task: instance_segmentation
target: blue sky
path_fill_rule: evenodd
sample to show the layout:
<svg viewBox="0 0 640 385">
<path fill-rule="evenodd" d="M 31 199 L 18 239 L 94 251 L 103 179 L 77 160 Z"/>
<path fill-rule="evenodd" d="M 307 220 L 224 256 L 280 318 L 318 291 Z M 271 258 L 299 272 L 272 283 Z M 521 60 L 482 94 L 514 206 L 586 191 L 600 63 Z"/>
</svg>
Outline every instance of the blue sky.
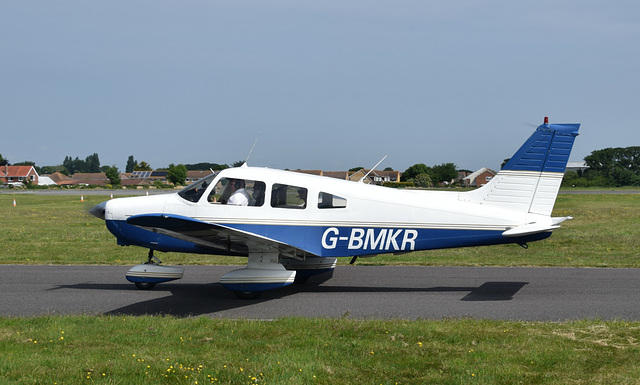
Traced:
<svg viewBox="0 0 640 385">
<path fill-rule="evenodd" d="M 116 165 L 123 171 L 129 154 L 153 167 L 200 162 L 230 163 L 245 158 L 256 137 L 260 137 L 248 164 L 278 168 L 342 170 L 357 166 L 371 167 L 385 155 L 389 155 L 381 166 L 403 171 L 414 163 L 437 164 L 452 162 L 462 169 L 498 168 L 503 159 L 513 154 L 545 116 L 555 123 L 583 123 L 571 159 L 577 162 L 598 148 L 640 146 L 639 114 L 640 90 L 640 1 L 491 1 L 243 1 L 3 1 L 0 6 L 0 123 L 2 130 L 0 153 L 12 162 L 35 161 L 39 166 L 61 164 L 66 155 L 82 158 L 98 152 L 102 165 Z"/>
</svg>

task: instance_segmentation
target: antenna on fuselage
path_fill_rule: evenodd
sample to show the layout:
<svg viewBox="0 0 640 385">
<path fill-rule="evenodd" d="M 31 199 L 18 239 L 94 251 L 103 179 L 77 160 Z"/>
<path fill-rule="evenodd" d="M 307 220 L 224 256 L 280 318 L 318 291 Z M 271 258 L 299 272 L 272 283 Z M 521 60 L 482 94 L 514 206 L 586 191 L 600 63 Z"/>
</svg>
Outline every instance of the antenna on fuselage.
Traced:
<svg viewBox="0 0 640 385">
<path fill-rule="evenodd" d="M 246 166 L 251 155 L 258 140 L 261 133 L 260 131 L 258 134 L 258 135 L 255 140 L 250 150 L 244 163 L 245 167 Z"/>
<path fill-rule="evenodd" d="M 361 178 L 358 182 L 363 182 L 366 177 L 381 163 L 385 160 L 388 155 L 385 155 L 382 159 Z"/>
</svg>

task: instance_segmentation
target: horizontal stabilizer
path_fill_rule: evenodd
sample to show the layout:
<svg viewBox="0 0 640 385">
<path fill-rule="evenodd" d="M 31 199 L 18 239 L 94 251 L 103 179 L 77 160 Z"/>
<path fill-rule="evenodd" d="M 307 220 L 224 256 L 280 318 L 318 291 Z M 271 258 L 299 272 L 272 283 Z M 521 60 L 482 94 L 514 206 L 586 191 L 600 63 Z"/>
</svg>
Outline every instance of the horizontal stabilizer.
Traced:
<svg viewBox="0 0 640 385">
<path fill-rule="evenodd" d="M 572 217 L 559 217 L 555 218 L 552 218 L 552 223 L 550 224 L 530 223 L 525 225 L 512 228 L 502 233 L 503 236 L 508 237 L 516 237 L 523 236 L 545 232 L 554 230 L 560 227 L 560 223 L 564 222 L 565 220 L 572 219 Z"/>
<path fill-rule="evenodd" d="M 560 227 L 559 225 L 543 225 L 535 223 L 531 223 L 533 224 L 528 224 L 523 226 L 519 226 L 508 230 L 502 233 L 503 236 L 508 237 L 516 237 L 534 234 L 549 231 L 551 231 Z"/>
</svg>

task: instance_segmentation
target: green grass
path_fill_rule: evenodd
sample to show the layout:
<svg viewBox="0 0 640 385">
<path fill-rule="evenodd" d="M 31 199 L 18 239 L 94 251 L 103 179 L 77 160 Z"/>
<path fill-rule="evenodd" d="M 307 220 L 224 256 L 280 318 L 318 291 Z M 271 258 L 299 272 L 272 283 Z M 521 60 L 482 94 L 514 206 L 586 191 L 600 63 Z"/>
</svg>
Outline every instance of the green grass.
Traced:
<svg viewBox="0 0 640 385">
<path fill-rule="evenodd" d="M 507 245 L 417 252 L 398 255 L 382 255 L 370 258 L 360 258 L 357 264 L 392 265 L 504 266 L 562 266 L 585 267 L 640 267 L 640 261 L 636 253 L 640 246 L 640 229 L 638 225 L 640 214 L 640 194 L 591 194 L 583 195 L 561 194 L 556 203 L 554 216 L 573 216 L 574 220 L 566 221 L 549 239 L 529 244 L 527 251 L 516 245 Z M 101 221 L 86 213 L 92 206 L 109 198 L 108 196 L 85 196 L 82 203 L 79 196 L 17 195 L 1 194 L 0 199 L 0 227 L 3 233 L 3 247 L 0 253 L 0 264 L 87 264 L 130 265 L 139 263 L 146 258 L 146 250 L 138 247 L 120 247 Z M 168 264 L 244 264 L 246 259 L 221 256 L 170 253 L 158 255 Z M 350 259 L 340 259 L 340 263 L 346 264 Z M 13 198 L 18 205 L 13 207 Z"/>
<path fill-rule="evenodd" d="M 31 318 L 0 318 L 0 384 L 319 384 L 519 384 L 640 384 L 640 322 L 584 320 L 559 323 L 518 322 L 460 319 L 407 321 L 403 320 L 309 319 L 289 318 L 272 321 L 228 320 L 202 318 L 88 316 L 46 316 Z M 585 266 L 638 267 L 640 195 L 559 195 L 554 216 L 575 216 L 546 240 L 530 244 L 528 251 L 514 245 L 431 251 L 360 259 L 358 264 L 493 266 Z M 102 221 L 87 214 L 87 210 L 109 196 L 81 196 L 1 195 L 0 200 L 0 228 L 3 234 L 0 264 L 137 264 L 146 257 L 145 249 L 118 246 Z M 169 264 L 242 264 L 245 259 L 172 253 L 160 256 Z"/>
<path fill-rule="evenodd" d="M 640 367 L 636 364 L 640 350 L 640 323 L 585 321 L 550 323 L 483 321 L 465 319 L 438 321 L 368 321 L 341 319 L 311 319 L 291 318 L 272 321 L 224 320 L 204 318 L 179 319 L 160 317 L 42 317 L 27 319 L 0 319 L 0 376 L 3 384 L 150 384 L 426 384 L 430 383 L 447 384 L 581 384 L 640 384 Z"/>
<path fill-rule="evenodd" d="M 147 250 L 139 247 L 123 247 L 116 245 L 115 237 L 107 230 L 103 221 L 89 214 L 88 210 L 96 204 L 109 199 L 109 195 L 102 196 L 92 195 L 85 196 L 82 202 L 80 194 L 67 196 L 51 195 L 8 195 L 0 195 L 0 227 L 3 233 L 3 248 L 0 254 L 0 264 L 91 264 L 114 265 L 135 265 L 146 260 Z M 243 264 L 243 259 L 219 256 L 207 256 L 188 254 L 171 253 L 170 255 L 157 254 L 162 258 L 167 257 L 167 264 Z M 15 198 L 16 206 L 12 206 Z"/>
</svg>

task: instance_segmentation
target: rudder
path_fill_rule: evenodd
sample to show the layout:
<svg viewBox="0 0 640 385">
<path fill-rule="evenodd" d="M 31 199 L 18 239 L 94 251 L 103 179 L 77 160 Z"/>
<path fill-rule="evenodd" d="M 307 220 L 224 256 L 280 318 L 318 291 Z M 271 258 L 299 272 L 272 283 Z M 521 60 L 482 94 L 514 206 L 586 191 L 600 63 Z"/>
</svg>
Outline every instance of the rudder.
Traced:
<svg viewBox="0 0 640 385">
<path fill-rule="evenodd" d="M 536 130 L 499 172 L 487 185 L 465 196 L 465 200 L 517 211 L 549 216 L 552 211 L 572 149 L 575 138 L 578 134 L 580 124 L 549 124 L 545 117 L 545 123 L 538 126 Z"/>
</svg>

